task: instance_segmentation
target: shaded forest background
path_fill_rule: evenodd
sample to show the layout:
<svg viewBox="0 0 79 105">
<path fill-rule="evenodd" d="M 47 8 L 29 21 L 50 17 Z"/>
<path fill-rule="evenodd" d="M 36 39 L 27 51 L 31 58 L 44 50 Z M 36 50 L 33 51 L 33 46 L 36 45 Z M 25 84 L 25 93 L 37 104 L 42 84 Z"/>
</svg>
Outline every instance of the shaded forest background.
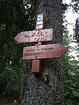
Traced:
<svg viewBox="0 0 79 105">
<path fill-rule="evenodd" d="M 22 61 L 22 50 L 24 46 L 30 46 L 30 44 L 25 44 L 21 45 L 17 43 L 14 39 L 14 38 L 19 32 L 27 30 L 31 30 L 35 29 L 35 13 L 36 1 L 32 0 L 0 0 L 0 99 L 7 98 L 10 100 L 12 100 L 16 99 L 21 100 L 21 99 L 23 96 L 25 88 L 27 72 L 27 64 L 28 66 L 30 61 Z M 74 49 L 69 46 L 70 40 L 69 42 L 68 36 L 68 32 L 66 28 L 67 27 L 63 27 L 63 44 L 68 47 L 68 51 L 63 58 L 63 62 L 64 80 L 64 88 L 65 88 L 64 92 L 65 100 L 65 105 L 79 105 L 79 66 L 78 61 L 79 63 L 79 61 L 75 60 L 75 58 L 69 55 L 70 51 L 70 49 L 77 50 L 79 50 L 79 49 Z M 75 29 L 75 36 L 74 36 L 77 41 L 78 43 L 79 41 L 79 24 L 76 24 L 79 22 L 76 22 Z M 71 5 L 76 13 L 79 9 L 79 1 L 75 0 L 73 0 L 71 1 L 76 3 L 73 5 Z M 62 4 L 63 14 L 66 9 L 67 9 L 69 5 L 65 4 Z"/>
</svg>

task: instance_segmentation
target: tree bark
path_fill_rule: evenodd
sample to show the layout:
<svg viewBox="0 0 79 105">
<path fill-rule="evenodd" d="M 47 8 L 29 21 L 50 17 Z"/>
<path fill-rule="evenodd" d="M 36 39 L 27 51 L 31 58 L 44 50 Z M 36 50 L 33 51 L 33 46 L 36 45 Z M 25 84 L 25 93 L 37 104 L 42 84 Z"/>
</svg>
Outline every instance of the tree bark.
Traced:
<svg viewBox="0 0 79 105">
<path fill-rule="evenodd" d="M 41 76 L 37 77 L 32 72 L 30 67 L 30 71 L 28 68 L 27 80 L 26 85 L 26 90 L 24 96 L 24 105 L 64 105 L 64 94 L 63 89 L 64 91 L 63 86 L 63 71 L 61 65 L 61 58 L 58 59 L 50 59 L 42 60 L 43 64 L 42 65 L 42 71 L 43 71 Z M 61 4 L 62 0 L 37 0 L 36 13 L 36 14 L 41 13 L 43 13 L 45 15 L 46 19 L 46 27 L 44 28 L 53 28 L 54 30 L 54 41 L 53 39 L 52 43 L 62 43 L 62 13 Z"/>
<path fill-rule="evenodd" d="M 76 20 L 75 27 L 75 33 L 74 37 L 77 41 L 79 44 L 79 16 Z"/>
</svg>

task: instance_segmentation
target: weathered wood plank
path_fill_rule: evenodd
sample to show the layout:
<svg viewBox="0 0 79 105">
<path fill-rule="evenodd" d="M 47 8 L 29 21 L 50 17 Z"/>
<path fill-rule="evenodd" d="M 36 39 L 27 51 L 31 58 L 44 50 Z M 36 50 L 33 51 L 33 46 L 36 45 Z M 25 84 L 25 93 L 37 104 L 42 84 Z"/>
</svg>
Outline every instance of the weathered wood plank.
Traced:
<svg viewBox="0 0 79 105">
<path fill-rule="evenodd" d="M 23 58 L 24 60 L 33 59 L 40 59 L 53 58 L 59 58 L 60 57 L 66 52 L 67 48 L 66 48 L 62 45 L 58 43 L 59 44 L 52 44 L 46 45 L 34 46 L 28 47 L 24 47 L 23 52 Z"/>
<path fill-rule="evenodd" d="M 36 30 L 30 31 L 20 32 L 15 38 L 15 40 L 19 43 L 29 43 L 41 41 L 41 42 L 50 41 L 52 40 L 53 36 L 53 29 L 44 29 L 40 30 Z"/>
</svg>

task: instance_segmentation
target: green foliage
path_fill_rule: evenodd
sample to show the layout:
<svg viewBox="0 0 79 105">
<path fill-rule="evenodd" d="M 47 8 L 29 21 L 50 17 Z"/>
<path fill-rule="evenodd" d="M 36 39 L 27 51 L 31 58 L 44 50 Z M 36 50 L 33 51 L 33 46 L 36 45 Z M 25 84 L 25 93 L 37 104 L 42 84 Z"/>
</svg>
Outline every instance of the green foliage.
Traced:
<svg viewBox="0 0 79 105">
<path fill-rule="evenodd" d="M 18 85 L 15 84 L 19 83 L 19 78 L 18 78 L 15 70 L 13 69 L 12 68 L 12 67 L 7 66 L 6 68 L 5 66 L 5 70 L 1 73 L 1 80 L 3 81 L 3 85 L 4 83 L 6 87 L 6 91 L 5 91 L 9 96 L 10 94 L 10 92 L 18 92 L 19 90 L 19 89 Z M 17 90 L 17 88 L 18 88 L 18 89 Z"/>
<path fill-rule="evenodd" d="M 34 29 L 35 17 L 35 1 L 30 0 L 30 2 L 29 2 L 25 0 L 7 0 L 3 1 L 4 0 L 0 1 L 0 96 L 14 96 L 15 94 L 19 94 L 20 90 L 20 82 L 22 77 L 23 87 L 24 89 L 25 87 L 25 80 L 27 72 L 27 63 L 28 65 L 29 61 L 22 61 L 22 55 L 23 47 L 28 45 L 26 44 L 22 45 L 17 43 L 14 39 L 14 38 L 17 34 L 18 33 L 25 30 L 30 30 Z M 30 4 L 30 8 L 29 6 Z M 25 7 L 26 5 L 26 9 Z"/>
<path fill-rule="evenodd" d="M 64 38 L 64 43 L 65 43 L 69 50 L 68 51 L 65 55 L 63 59 L 63 63 L 64 77 L 64 89 L 65 87 L 64 91 L 65 101 L 65 105 L 79 105 L 79 100 L 78 102 L 79 98 L 79 81 L 78 83 L 79 79 L 79 75 L 78 64 L 79 61 L 75 60 L 74 56 L 72 60 L 72 56 L 69 55 L 70 51 L 70 49 L 72 49 L 69 45 L 70 42 L 69 41 L 67 37 L 68 35 L 68 33 L 65 29 L 63 40 Z"/>
</svg>

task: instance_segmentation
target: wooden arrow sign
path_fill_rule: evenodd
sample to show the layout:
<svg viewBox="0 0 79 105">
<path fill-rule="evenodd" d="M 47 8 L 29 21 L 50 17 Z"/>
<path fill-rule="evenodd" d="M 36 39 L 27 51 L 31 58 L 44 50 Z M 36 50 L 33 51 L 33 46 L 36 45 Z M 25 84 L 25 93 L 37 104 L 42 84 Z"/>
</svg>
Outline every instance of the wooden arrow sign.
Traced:
<svg viewBox="0 0 79 105">
<path fill-rule="evenodd" d="M 59 44 L 52 44 L 46 45 L 34 46 L 28 47 L 24 47 L 23 52 L 23 60 L 34 59 L 40 59 L 53 58 L 59 58 L 60 57 L 66 52 L 67 48 L 66 48 L 62 45 L 58 43 Z"/>
<path fill-rule="evenodd" d="M 52 39 L 53 33 L 53 29 L 41 29 L 43 30 L 38 30 L 30 31 L 20 32 L 15 38 L 15 40 L 19 43 L 25 43 L 38 42 L 38 41 L 42 42 L 47 41 L 51 41 Z"/>
</svg>

